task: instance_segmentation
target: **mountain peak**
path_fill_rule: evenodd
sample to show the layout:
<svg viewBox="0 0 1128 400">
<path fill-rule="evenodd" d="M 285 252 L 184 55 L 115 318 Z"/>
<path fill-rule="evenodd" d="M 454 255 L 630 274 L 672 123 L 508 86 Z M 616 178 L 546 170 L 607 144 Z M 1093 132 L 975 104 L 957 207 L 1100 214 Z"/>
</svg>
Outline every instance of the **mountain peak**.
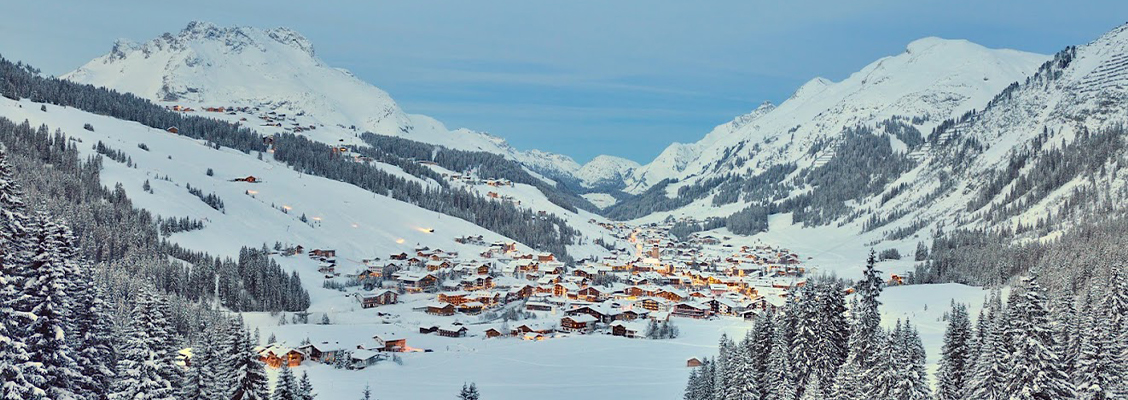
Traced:
<svg viewBox="0 0 1128 400">
<path fill-rule="evenodd" d="M 906 47 L 905 52 L 909 54 L 918 54 L 928 52 L 934 49 L 942 49 L 956 47 L 966 47 L 970 46 L 979 47 L 983 46 L 961 39 L 947 39 L 933 36 L 929 36 L 912 41 Z"/>
</svg>

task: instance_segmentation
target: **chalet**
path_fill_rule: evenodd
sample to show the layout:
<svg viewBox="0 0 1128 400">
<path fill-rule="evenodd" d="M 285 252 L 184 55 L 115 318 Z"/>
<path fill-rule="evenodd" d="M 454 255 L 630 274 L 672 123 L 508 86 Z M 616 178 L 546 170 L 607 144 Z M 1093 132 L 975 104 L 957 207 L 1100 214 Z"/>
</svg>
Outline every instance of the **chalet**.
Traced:
<svg viewBox="0 0 1128 400">
<path fill-rule="evenodd" d="M 453 265 L 449 262 L 444 260 L 443 261 L 433 260 L 426 263 L 426 269 L 432 272 L 449 268 Z"/>
<path fill-rule="evenodd" d="M 671 313 L 676 316 L 699 319 L 708 317 L 710 315 L 711 311 L 709 307 L 695 302 L 682 302 L 675 305 Z"/>
<path fill-rule="evenodd" d="M 398 293 L 390 289 L 386 289 L 361 295 L 358 295 L 363 308 L 372 308 L 381 305 L 395 304 L 398 300 Z"/>
<path fill-rule="evenodd" d="M 437 283 L 437 279 L 434 275 L 428 274 L 419 275 L 415 274 L 404 274 L 399 276 L 399 281 L 403 284 L 404 288 L 409 291 L 423 291 L 432 288 Z"/>
<path fill-rule="evenodd" d="M 402 338 L 388 339 L 383 339 L 378 335 L 374 335 L 373 339 L 378 345 L 375 349 L 379 351 L 392 352 L 401 352 L 407 349 L 406 340 Z"/>
<path fill-rule="evenodd" d="M 664 299 L 648 297 L 642 299 L 638 302 L 641 307 L 646 310 L 651 311 L 659 311 L 668 307 Z"/>
<path fill-rule="evenodd" d="M 492 338 L 505 336 L 505 333 L 496 328 L 489 328 L 484 332 L 486 337 L 488 338 Z"/>
<path fill-rule="evenodd" d="M 464 325 L 447 325 L 439 326 L 436 330 L 437 334 L 444 337 L 465 337 L 468 330 Z"/>
<path fill-rule="evenodd" d="M 349 369 L 363 369 L 377 363 L 381 357 L 379 353 L 373 351 L 362 349 L 352 350 L 348 366 Z"/>
<path fill-rule="evenodd" d="M 427 314 L 442 316 L 450 316 L 455 314 L 456 309 L 453 304 L 445 303 L 439 304 L 428 304 L 426 311 Z"/>
<path fill-rule="evenodd" d="M 564 313 L 569 316 L 588 315 L 601 322 L 610 322 L 612 318 L 611 314 L 593 306 L 581 306 L 567 311 Z"/>
<path fill-rule="evenodd" d="M 699 367 L 703 365 L 703 363 L 700 359 L 696 358 L 689 358 L 686 363 L 686 367 L 692 368 L 697 367 Z"/>
<path fill-rule="evenodd" d="M 407 258 L 409 257 L 407 253 L 402 252 L 398 254 L 393 254 L 389 256 L 389 259 L 394 260 L 399 260 L 401 261 L 409 259 Z"/>
<path fill-rule="evenodd" d="M 586 314 L 582 314 L 583 315 L 567 316 L 561 318 L 561 330 L 568 332 L 573 332 L 586 333 L 592 331 L 597 320 L 596 318 Z"/>
<path fill-rule="evenodd" d="M 551 311 L 555 308 L 551 305 L 546 303 L 529 301 L 530 302 L 526 302 L 526 310 L 531 311 Z"/>
<path fill-rule="evenodd" d="M 540 324 L 529 323 L 520 325 L 513 329 L 511 334 L 514 336 L 523 336 L 530 333 L 545 334 L 553 332 L 553 330 L 551 327 L 543 326 Z"/>
<path fill-rule="evenodd" d="M 598 302 L 607 299 L 608 295 L 605 291 L 593 286 L 590 286 L 579 290 L 577 294 L 579 299 L 586 301 L 593 302 Z"/>
<path fill-rule="evenodd" d="M 905 284 L 904 279 L 904 277 L 897 274 L 891 274 L 891 278 L 890 279 L 887 283 L 889 285 L 903 285 Z"/>
<path fill-rule="evenodd" d="M 178 134 L 179 130 L 177 127 L 173 126 L 168 128 L 167 127 L 167 132 L 175 134 Z"/>
<path fill-rule="evenodd" d="M 233 182 L 238 182 L 257 183 L 259 179 L 254 176 L 247 176 L 245 177 L 241 177 L 232 179 Z"/>
<path fill-rule="evenodd" d="M 337 357 L 343 353 L 345 349 L 336 342 L 332 343 L 326 342 L 321 342 L 316 344 L 311 343 L 299 347 L 298 350 L 306 354 L 310 360 L 325 363 L 332 363 L 336 361 Z"/>
<path fill-rule="evenodd" d="M 481 313 L 486 306 L 482 303 L 477 301 L 467 302 L 462 304 L 458 307 L 458 311 L 465 314 L 472 315 L 476 315 Z"/>
<path fill-rule="evenodd" d="M 450 303 L 456 306 L 460 305 L 467 302 L 466 296 L 470 293 L 463 291 L 456 291 L 452 292 L 446 292 L 438 294 L 438 301 L 441 302 Z"/>
<path fill-rule="evenodd" d="M 332 258 L 336 256 L 335 250 L 325 249 L 313 249 L 307 254 L 311 259 L 328 258 Z"/>
<path fill-rule="evenodd" d="M 263 362 L 268 366 L 272 368 L 280 368 L 284 362 L 288 367 L 294 367 L 298 366 L 307 358 L 306 354 L 299 350 L 290 348 L 277 343 L 273 343 L 265 346 L 259 346 L 254 349 L 259 355 L 259 360 Z"/>
<path fill-rule="evenodd" d="M 556 260 L 553 254 L 549 253 L 541 253 L 537 255 L 537 261 L 540 262 L 549 262 L 556 261 Z"/>
<path fill-rule="evenodd" d="M 641 337 L 645 332 L 646 327 L 645 323 L 639 322 L 616 321 L 611 324 L 611 335 L 632 338 Z"/>
</svg>

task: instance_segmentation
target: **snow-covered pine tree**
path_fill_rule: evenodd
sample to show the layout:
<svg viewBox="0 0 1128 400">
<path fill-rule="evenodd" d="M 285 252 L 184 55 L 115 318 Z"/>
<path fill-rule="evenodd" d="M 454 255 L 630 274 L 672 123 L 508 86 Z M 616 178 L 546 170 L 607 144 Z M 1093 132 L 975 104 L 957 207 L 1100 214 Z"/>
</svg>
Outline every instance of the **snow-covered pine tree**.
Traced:
<svg viewBox="0 0 1128 400">
<path fill-rule="evenodd" d="M 25 278 L 24 268 L 28 257 L 29 241 L 28 224 L 19 186 L 13 181 L 12 170 L 6 159 L 6 152 L 0 148 L 0 383 L 0 400 L 24 400 L 43 393 L 24 376 L 23 367 L 29 358 L 24 337 L 26 328 L 30 315 L 18 306 L 23 293 Z"/>
<path fill-rule="evenodd" d="M 154 295 L 149 288 L 142 288 L 137 294 L 132 313 L 134 318 L 129 320 L 122 337 L 114 378 L 112 382 L 108 400 L 176 400 L 176 391 L 171 383 L 162 373 L 163 365 L 166 361 L 159 350 L 165 339 L 152 336 L 152 332 L 148 328 L 154 317 L 153 299 Z"/>
<path fill-rule="evenodd" d="M 718 355 L 713 365 L 714 369 L 713 379 L 713 397 L 717 400 L 723 400 L 728 398 L 730 388 L 729 380 L 732 376 L 729 370 L 731 366 L 730 355 L 734 346 L 733 342 L 726 335 L 722 333 L 718 345 Z"/>
<path fill-rule="evenodd" d="M 237 350 L 233 371 L 234 389 L 230 400 L 266 400 L 268 396 L 268 379 L 264 366 L 258 359 L 258 355 L 254 350 L 254 339 L 244 332 L 244 339 L 240 342 L 241 348 Z"/>
<path fill-rule="evenodd" d="M 271 398 L 273 400 L 300 400 L 298 383 L 287 363 L 282 363 L 280 370 Z"/>
<path fill-rule="evenodd" d="M 471 382 L 470 384 L 464 384 L 458 396 L 459 400 L 479 400 L 481 394 L 479 393 L 475 383 Z"/>
<path fill-rule="evenodd" d="M 815 364 L 813 373 L 819 376 L 820 393 L 827 393 L 834 384 L 834 379 L 849 353 L 848 344 L 850 333 L 845 300 L 845 289 L 840 281 L 832 281 L 817 285 L 819 318 L 818 328 L 821 333 L 818 337 L 818 343 L 816 350 Z"/>
<path fill-rule="evenodd" d="M 945 331 L 937 375 L 937 389 L 936 396 L 937 400 L 960 400 L 965 398 L 972 364 L 972 328 L 966 305 L 953 302 L 952 307 L 948 314 L 948 323 Z"/>
<path fill-rule="evenodd" d="M 74 301 L 71 318 L 75 331 L 70 337 L 73 343 L 72 347 L 76 349 L 75 358 L 80 361 L 79 372 L 82 378 L 75 388 L 89 400 L 98 400 L 106 398 L 113 375 L 113 369 L 116 363 L 113 327 L 100 285 L 93 281 L 94 269 L 87 264 L 80 266 L 73 280 L 73 291 Z"/>
<path fill-rule="evenodd" d="M 370 387 L 367 383 L 364 390 L 363 389 L 361 400 L 371 400 L 372 393 Z"/>
<path fill-rule="evenodd" d="M 813 374 L 805 389 L 803 394 L 800 398 L 800 400 L 824 400 L 828 398 L 824 390 L 818 374 Z"/>
<path fill-rule="evenodd" d="M 729 372 L 728 387 L 726 391 L 724 400 L 737 400 L 760 399 L 760 394 L 752 370 L 752 362 L 749 343 L 749 336 L 746 336 L 743 342 L 732 347 L 729 357 L 729 366 L 726 370 Z"/>
<path fill-rule="evenodd" d="M 316 396 L 313 392 L 313 388 L 312 384 L 309 379 L 307 372 L 303 371 L 302 375 L 299 381 L 299 400 L 313 400 Z"/>
<path fill-rule="evenodd" d="M 1004 395 L 1006 365 L 1009 355 L 1006 350 L 1004 329 L 992 310 L 985 314 L 980 312 L 977 331 L 977 352 L 968 386 L 969 390 L 969 398 L 975 400 L 995 400 L 1002 399 Z"/>
<path fill-rule="evenodd" d="M 698 388 L 700 384 L 699 382 L 700 376 L 698 372 L 699 368 L 695 368 L 690 371 L 683 397 L 683 400 L 703 400 L 700 395 Z"/>
<path fill-rule="evenodd" d="M 814 373 L 817 366 L 818 346 L 820 341 L 822 316 L 818 307 L 816 284 L 809 284 L 794 292 L 787 307 L 789 311 L 784 312 L 795 315 L 793 332 L 788 350 L 790 351 L 789 365 L 791 366 L 794 379 L 794 387 L 800 390 L 804 387 L 809 374 Z"/>
<path fill-rule="evenodd" d="M 894 390 L 894 398 L 901 400 L 927 400 L 932 398 L 930 386 L 927 377 L 925 351 L 918 332 L 907 320 L 894 342 L 900 357 L 898 370 L 900 374 L 897 384 Z"/>
<path fill-rule="evenodd" d="M 1021 292 L 1011 295 L 1017 298 L 1015 302 L 1009 302 L 1007 332 L 1014 346 L 1006 377 L 1006 391 L 1013 400 L 1045 400 L 1072 399 L 1075 395 L 1073 386 L 1068 377 L 1061 371 L 1060 356 L 1053 351 L 1057 348 L 1055 341 L 1044 294 L 1036 279 L 1036 275 L 1032 273 L 1022 279 Z"/>
<path fill-rule="evenodd" d="M 753 327 L 749 334 L 751 336 L 748 342 L 752 377 L 752 381 L 756 383 L 762 398 L 767 390 L 765 386 L 773 340 L 775 327 L 774 320 L 775 312 L 768 310 L 756 317 Z"/>
<path fill-rule="evenodd" d="M 781 325 L 777 325 L 777 332 L 769 359 L 768 371 L 766 375 L 766 381 L 764 385 L 764 390 L 768 400 L 796 400 L 798 392 L 791 365 L 790 357 L 786 335 L 778 331 L 785 329 Z"/>
<path fill-rule="evenodd" d="M 898 353 L 902 350 L 897 345 L 898 332 L 902 329 L 900 320 L 892 332 L 887 333 L 879 327 L 875 351 L 873 365 L 859 376 L 859 393 L 862 398 L 877 400 L 892 400 L 896 386 L 900 378 L 900 371 L 902 356 Z"/>
<path fill-rule="evenodd" d="M 864 271 L 863 279 L 855 283 L 856 299 L 851 310 L 853 321 L 850 332 L 847 357 L 836 375 L 831 395 L 836 399 L 851 398 L 859 393 L 867 393 L 875 390 L 871 387 L 875 382 L 868 376 L 874 369 L 879 354 L 884 351 L 883 346 L 889 340 L 880 327 L 879 298 L 884 285 L 880 271 L 876 269 L 876 253 L 871 249 Z"/>
<path fill-rule="evenodd" d="M 1113 348 L 1117 338 L 1112 335 L 1111 328 L 1111 321 L 1096 313 L 1104 311 L 1098 308 L 1090 307 L 1084 318 L 1081 339 L 1082 344 L 1080 353 L 1077 358 L 1076 366 L 1073 376 L 1073 380 L 1076 385 L 1078 400 L 1106 400 L 1118 398 L 1116 391 L 1123 381 L 1126 371 L 1124 366 L 1118 362 L 1118 355 Z"/>
<path fill-rule="evenodd" d="M 76 397 L 75 384 L 82 379 L 66 337 L 66 322 L 64 316 L 68 308 L 70 278 L 73 274 L 72 261 L 75 256 L 72 246 L 73 239 L 69 229 L 53 220 L 42 212 L 36 214 L 33 254 L 27 269 L 29 273 L 25 286 L 24 300 L 28 302 L 29 311 L 34 317 L 27 328 L 27 350 L 30 362 L 25 365 L 24 374 L 30 382 L 45 391 L 45 397 L 51 399 L 70 399 Z"/>
</svg>

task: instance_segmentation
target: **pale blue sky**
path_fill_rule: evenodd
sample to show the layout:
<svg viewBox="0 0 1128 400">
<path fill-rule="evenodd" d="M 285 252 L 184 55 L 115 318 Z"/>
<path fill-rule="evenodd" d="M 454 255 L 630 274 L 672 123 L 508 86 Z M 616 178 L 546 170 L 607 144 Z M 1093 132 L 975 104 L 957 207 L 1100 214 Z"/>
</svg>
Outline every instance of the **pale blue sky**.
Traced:
<svg viewBox="0 0 1128 400">
<path fill-rule="evenodd" d="M 570 155 L 583 162 L 598 154 L 613 154 L 646 163 L 673 141 L 693 142 L 714 127 L 767 101 L 780 102 L 804 82 L 818 75 L 837 81 L 882 56 L 900 53 L 908 42 L 926 36 L 967 39 L 991 47 L 1003 47 L 1049 54 L 1067 45 L 1086 43 L 1128 19 L 1128 1 L 809 1 L 765 2 L 748 0 L 688 2 L 636 1 L 589 1 L 541 2 L 524 0 L 432 1 L 192 1 L 30 1 L 6 2 L 0 15 L 0 53 L 6 58 L 25 61 L 58 76 L 108 51 L 116 37 L 145 40 L 182 29 L 189 20 L 206 20 L 222 25 L 289 26 L 313 40 L 318 55 L 331 65 L 349 69 L 363 79 L 390 92 L 406 111 L 430 115 L 453 127 L 466 127 L 502 136 L 521 149 L 538 148 Z"/>
</svg>

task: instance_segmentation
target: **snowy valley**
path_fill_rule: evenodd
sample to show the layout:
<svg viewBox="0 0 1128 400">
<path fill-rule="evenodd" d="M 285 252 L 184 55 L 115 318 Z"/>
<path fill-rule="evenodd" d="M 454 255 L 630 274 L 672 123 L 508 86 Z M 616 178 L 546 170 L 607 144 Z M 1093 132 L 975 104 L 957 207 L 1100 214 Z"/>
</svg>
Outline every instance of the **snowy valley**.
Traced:
<svg viewBox="0 0 1128 400">
<path fill-rule="evenodd" d="M 356 398 L 368 387 L 375 398 L 451 398 L 470 382 L 488 398 L 815 399 L 829 398 L 994 399 L 983 382 L 1008 379 L 989 356 L 1069 359 L 1069 365 L 1037 376 L 1043 390 L 1061 395 L 1058 376 L 1083 376 L 1067 392 L 1090 393 L 1100 378 L 1080 373 L 1094 363 L 1114 363 L 1084 346 L 1110 346 L 1128 333 L 1128 283 L 1109 261 L 1122 256 L 1128 156 L 1123 129 L 1128 103 L 1128 25 L 1050 56 L 931 37 L 911 42 L 903 53 L 879 59 L 839 82 L 813 78 L 778 106 L 768 103 L 715 128 L 696 143 L 674 143 L 647 165 L 605 154 L 581 165 L 566 155 L 513 148 L 504 139 L 404 111 L 388 93 L 318 58 L 310 41 L 294 30 L 192 24 L 145 42 L 118 41 L 108 53 L 56 79 L 10 59 L 0 68 L 3 226 L 5 339 L 26 319 L 46 330 L 82 329 L 67 346 L 116 354 L 104 369 L 72 377 L 76 391 L 115 393 L 108 398 L 256 398 L 312 389 L 321 399 Z M 43 347 L 10 345 L 0 363 L 7 398 L 85 398 L 22 376 L 52 376 L 79 364 L 62 356 L 39 364 Z M 1099 307 L 1112 307 L 1108 323 L 1095 320 Z M 67 321 L 43 309 L 66 308 Z M 53 304 L 67 290 L 77 300 Z M 873 382 L 892 382 L 878 394 Z"/>
</svg>

